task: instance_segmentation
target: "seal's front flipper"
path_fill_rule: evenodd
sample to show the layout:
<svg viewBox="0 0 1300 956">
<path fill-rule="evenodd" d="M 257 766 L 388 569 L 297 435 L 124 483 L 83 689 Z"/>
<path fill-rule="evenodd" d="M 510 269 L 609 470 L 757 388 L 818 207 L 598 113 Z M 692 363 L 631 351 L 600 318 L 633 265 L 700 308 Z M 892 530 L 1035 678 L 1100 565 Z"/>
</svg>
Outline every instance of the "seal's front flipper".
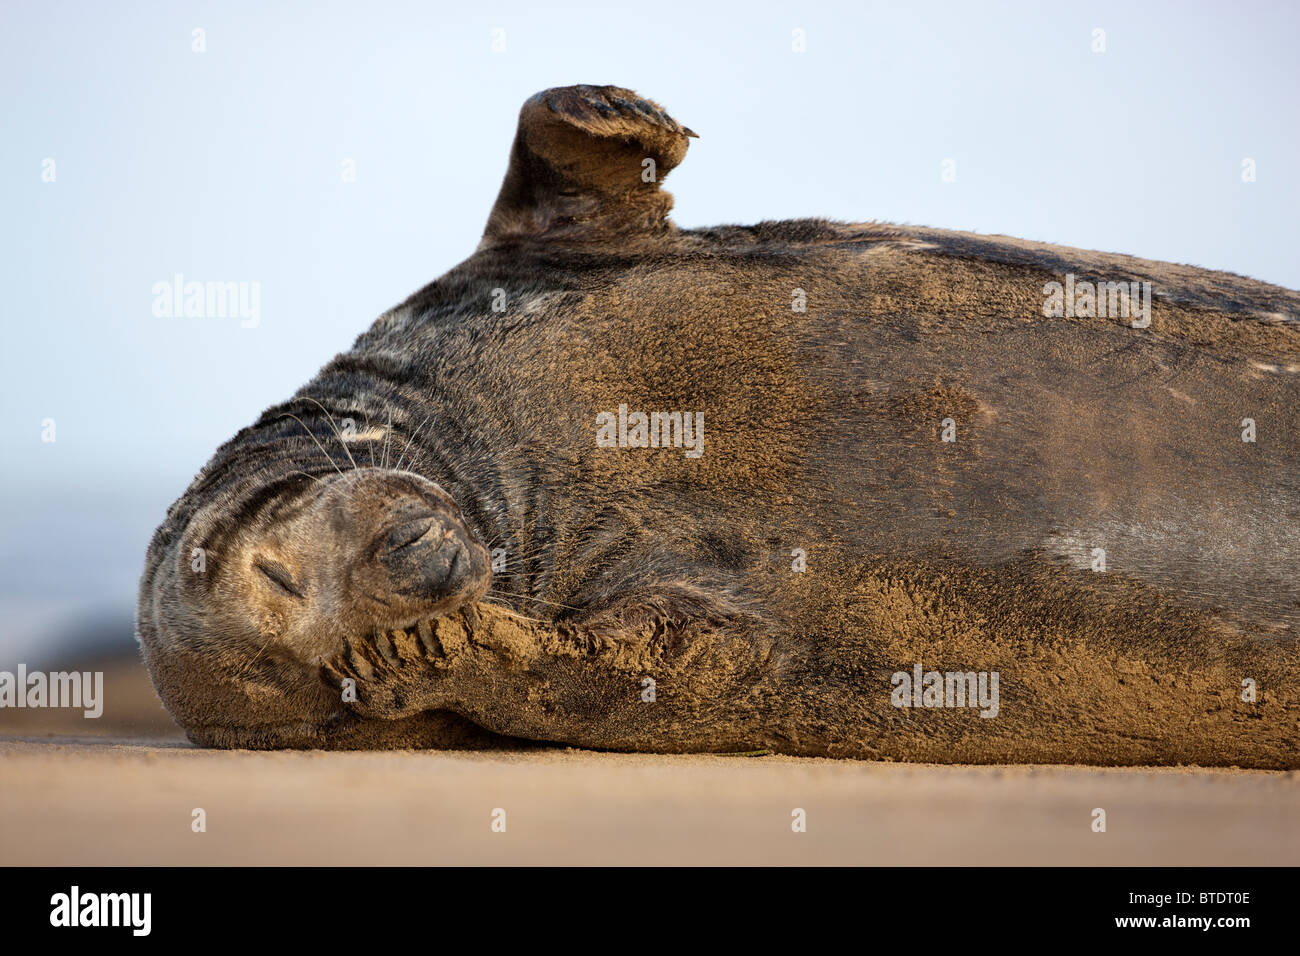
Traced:
<svg viewBox="0 0 1300 956">
<path fill-rule="evenodd" d="M 659 188 L 664 176 L 684 158 L 692 131 L 676 122 L 658 105 L 620 87 L 579 85 L 546 90 L 531 97 L 522 108 L 507 174 L 484 233 L 483 247 L 536 239 L 559 240 L 587 243 L 639 233 L 649 235 L 672 231 L 667 215 L 672 206 L 672 196 Z"/>
<path fill-rule="evenodd" d="M 651 597 L 612 608 L 582 625 L 544 623 L 485 602 L 421 625 L 416 632 L 398 631 L 353 643 L 322 668 L 322 679 L 340 692 L 346 710 L 365 720 L 401 720 L 425 710 L 450 710 L 487 731 L 507 737 L 605 749 L 657 752 L 711 751 L 733 753 L 772 745 L 765 728 L 773 716 L 755 703 L 778 695 L 770 644 L 755 639 L 743 617 L 711 613 L 697 619 L 678 596 Z"/>
</svg>

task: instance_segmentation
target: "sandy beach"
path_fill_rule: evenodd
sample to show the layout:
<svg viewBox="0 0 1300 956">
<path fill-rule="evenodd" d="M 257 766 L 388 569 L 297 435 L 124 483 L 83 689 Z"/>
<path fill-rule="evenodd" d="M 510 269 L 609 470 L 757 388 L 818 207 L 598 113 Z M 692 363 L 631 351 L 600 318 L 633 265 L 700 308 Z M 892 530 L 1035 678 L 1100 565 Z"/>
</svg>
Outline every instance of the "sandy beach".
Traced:
<svg viewBox="0 0 1300 956">
<path fill-rule="evenodd" d="M 770 756 L 650 756 L 559 749 L 522 753 L 409 751 L 356 753 L 215 751 L 191 747 L 153 698 L 138 662 L 125 661 L 104 669 L 114 708 L 97 722 L 54 711 L 3 711 L 0 718 L 0 862 L 7 865 L 494 864 L 1169 865 L 1300 865 L 1300 774 L 1235 770 L 964 766 L 877 763 Z M 1092 830 L 1096 807 L 1106 810 L 1106 832 Z M 791 829 L 796 809 L 805 811 L 806 832 Z M 207 831 L 193 831 L 194 810 L 203 809 Z"/>
<path fill-rule="evenodd" d="M 504 864 L 821 864 L 850 865 L 1003 864 L 1236 865 L 1300 863 L 1300 775 L 1251 772 L 870 764 L 776 757 L 654 756 L 557 751 L 542 754 L 249 752 L 202 751 L 182 744 L 98 740 L 1 742 L 0 861 L 6 864 L 322 864 L 345 865 Z M 1107 832 L 1090 830 L 1094 807 L 1107 809 Z M 807 831 L 796 834 L 791 827 L 793 809 L 806 810 Z M 195 807 L 206 813 L 206 833 L 190 830 Z M 491 829 L 498 810 L 505 810 L 505 833 Z"/>
</svg>

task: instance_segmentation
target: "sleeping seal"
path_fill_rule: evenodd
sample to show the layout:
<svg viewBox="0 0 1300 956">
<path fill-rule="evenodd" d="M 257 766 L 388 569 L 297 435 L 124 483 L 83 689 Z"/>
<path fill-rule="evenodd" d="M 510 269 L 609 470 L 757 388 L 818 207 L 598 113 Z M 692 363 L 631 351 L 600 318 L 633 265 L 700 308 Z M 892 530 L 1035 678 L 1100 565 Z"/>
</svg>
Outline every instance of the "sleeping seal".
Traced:
<svg viewBox="0 0 1300 956">
<path fill-rule="evenodd" d="M 663 179 L 684 157 L 693 132 L 625 88 L 580 86 L 544 91 L 524 104 L 504 183 L 475 255 L 380 318 L 304 388 L 223 445 L 169 512 L 149 548 L 138 605 L 138 637 L 159 696 L 196 744 L 227 747 L 472 747 L 522 739 L 620 751 L 776 753 L 922 761 L 1233 765 L 1299 769 L 1300 485 L 1300 294 L 1221 272 L 1009 239 L 923 228 L 810 220 L 688 230 L 672 225 Z"/>
</svg>

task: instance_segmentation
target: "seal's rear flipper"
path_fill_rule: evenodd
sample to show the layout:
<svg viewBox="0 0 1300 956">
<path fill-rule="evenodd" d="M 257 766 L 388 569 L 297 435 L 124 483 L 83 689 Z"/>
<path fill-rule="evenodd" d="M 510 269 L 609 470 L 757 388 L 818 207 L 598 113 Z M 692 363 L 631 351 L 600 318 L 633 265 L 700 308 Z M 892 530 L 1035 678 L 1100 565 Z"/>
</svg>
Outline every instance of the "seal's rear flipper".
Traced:
<svg viewBox="0 0 1300 956">
<path fill-rule="evenodd" d="M 581 85 L 551 89 L 534 95 L 523 106 L 505 180 L 489 218 L 482 245 L 486 247 L 531 239 L 556 239 L 584 243 L 633 234 L 654 234 L 673 230 L 666 217 L 672 206 L 672 196 L 659 188 L 663 177 L 684 158 L 692 131 L 676 122 L 658 105 L 620 87 Z"/>
</svg>

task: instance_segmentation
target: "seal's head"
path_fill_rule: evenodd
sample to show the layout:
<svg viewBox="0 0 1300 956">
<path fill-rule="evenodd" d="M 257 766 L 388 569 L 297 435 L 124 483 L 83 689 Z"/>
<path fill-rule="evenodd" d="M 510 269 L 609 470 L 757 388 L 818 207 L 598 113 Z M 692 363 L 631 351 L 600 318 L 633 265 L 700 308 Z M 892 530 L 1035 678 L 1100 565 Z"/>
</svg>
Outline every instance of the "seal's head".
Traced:
<svg viewBox="0 0 1300 956">
<path fill-rule="evenodd" d="M 322 665 L 341 654 L 345 641 L 414 626 L 484 597 L 491 578 L 489 552 L 471 535 L 455 502 L 442 488 L 417 474 L 361 467 L 341 474 L 285 477 L 235 493 L 199 496 L 204 504 L 188 513 L 178 505 L 154 538 L 141 589 L 137 631 L 159 696 L 193 741 L 206 746 L 287 747 L 337 744 L 357 718 L 321 676 Z"/>
</svg>

